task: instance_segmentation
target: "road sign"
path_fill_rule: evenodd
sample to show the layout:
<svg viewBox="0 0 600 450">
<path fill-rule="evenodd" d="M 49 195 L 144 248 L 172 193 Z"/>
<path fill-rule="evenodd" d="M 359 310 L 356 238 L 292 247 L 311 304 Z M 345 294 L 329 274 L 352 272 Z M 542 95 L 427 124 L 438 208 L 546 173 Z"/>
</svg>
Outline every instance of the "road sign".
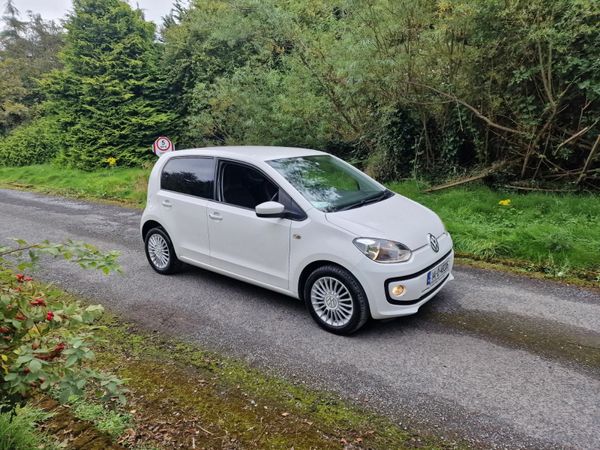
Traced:
<svg viewBox="0 0 600 450">
<path fill-rule="evenodd" d="M 156 139 L 153 145 L 153 152 L 158 156 L 160 156 L 171 151 L 174 151 L 174 146 L 171 140 L 165 136 L 161 136 Z"/>
</svg>

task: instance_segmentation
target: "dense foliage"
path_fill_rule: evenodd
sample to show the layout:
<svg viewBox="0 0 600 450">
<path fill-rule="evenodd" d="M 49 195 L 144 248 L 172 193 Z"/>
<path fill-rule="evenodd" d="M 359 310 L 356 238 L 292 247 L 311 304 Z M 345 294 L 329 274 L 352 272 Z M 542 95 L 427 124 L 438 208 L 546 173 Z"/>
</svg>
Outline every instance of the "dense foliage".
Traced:
<svg viewBox="0 0 600 450">
<path fill-rule="evenodd" d="M 9 166 L 24 166 L 41 163 L 52 160 L 58 154 L 63 136 L 59 129 L 56 121 L 53 117 L 47 116 L 43 116 L 37 118 L 14 129 L 10 134 L 0 141 L 0 158 L 2 158 L 2 164 Z"/>
<path fill-rule="evenodd" d="M 27 20 L 21 20 L 19 13 L 11 1 L 7 1 L 5 13 L 0 22 L 0 136 L 7 134 L 10 130 L 31 118 L 43 96 L 37 85 L 37 80 L 44 74 L 60 66 L 58 51 L 62 45 L 63 33 L 61 28 L 53 22 L 44 21 L 39 15 L 29 13 Z"/>
<path fill-rule="evenodd" d="M 0 412 L 6 409 L 12 410 L 36 389 L 47 391 L 54 389 L 64 402 L 72 395 L 80 395 L 90 380 L 94 380 L 96 389 L 107 397 L 122 396 L 121 381 L 113 376 L 98 373 L 87 364 L 94 356 L 89 346 L 93 338 L 93 325 L 104 309 L 98 305 L 84 306 L 72 301 L 66 301 L 60 292 L 34 282 L 33 278 L 22 273 L 15 273 L 15 269 L 21 270 L 31 267 L 41 255 L 60 257 L 77 263 L 84 268 L 95 268 L 107 273 L 118 270 L 115 252 L 103 253 L 90 245 L 74 242 L 56 243 L 44 242 L 31 245 L 24 241 L 17 241 L 17 248 L 0 247 Z M 7 258 L 27 254 L 27 260 L 14 261 Z"/>
<path fill-rule="evenodd" d="M 156 39 L 153 27 L 121 0 L 77 0 L 66 24 L 66 45 L 60 59 L 64 68 L 46 77 L 41 90 L 47 98 L 40 113 L 58 120 L 61 139 L 55 149 L 64 163 L 87 169 L 106 165 L 106 158 L 115 157 L 118 165 L 135 165 L 150 155 L 150 144 L 160 133 L 172 135 L 178 148 L 216 144 L 266 144 L 315 147 L 331 151 L 358 163 L 383 180 L 410 176 L 455 177 L 468 172 L 494 173 L 505 181 L 566 182 L 594 188 L 600 178 L 600 74 L 600 4 L 595 0 L 244 0 L 191 1 L 188 7 L 177 1 Z"/>
<path fill-rule="evenodd" d="M 527 177 L 578 175 L 598 136 L 600 77 L 599 4 L 593 1 L 549 0 L 516 1 L 490 0 L 431 1 L 427 0 L 310 1 L 237 0 L 210 2 L 195 1 L 189 11 L 179 12 L 179 24 L 170 24 L 164 32 L 166 66 L 170 67 L 169 81 L 180 103 L 180 138 L 185 146 L 212 143 L 254 143 L 316 146 L 341 153 L 363 162 L 378 177 L 392 179 L 418 173 L 445 175 L 458 174 L 467 169 L 502 162 L 511 175 Z"/>
<path fill-rule="evenodd" d="M 106 164 L 107 158 L 115 158 L 121 165 L 134 165 L 149 157 L 149 148 L 158 133 L 167 131 L 172 118 L 161 101 L 157 73 L 158 52 L 154 39 L 154 26 L 143 20 L 141 12 L 132 10 L 128 4 L 119 0 L 75 0 L 73 6 L 74 10 L 67 23 L 66 44 L 61 56 L 64 66 L 62 70 L 53 73 L 44 83 L 49 99 L 45 107 L 56 118 L 62 131 L 63 150 L 60 156 L 62 160 L 73 166 L 84 168 L 99 167 Z"/>
</svg>

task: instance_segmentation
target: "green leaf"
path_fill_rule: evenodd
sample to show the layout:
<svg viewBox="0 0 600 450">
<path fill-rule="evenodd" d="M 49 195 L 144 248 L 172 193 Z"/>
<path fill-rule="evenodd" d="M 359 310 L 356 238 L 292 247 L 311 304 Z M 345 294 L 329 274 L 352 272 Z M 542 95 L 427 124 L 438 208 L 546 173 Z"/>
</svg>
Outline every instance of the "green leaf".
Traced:
<svg viewBox="0 0 600 450">
<path fill-rule="evenodd" d="M 28 366 L 32 373 L 36 373 L 40 371 L 42 367 L 42 365 L 41 361 L 37 359 L 33 359 L 29 364 L 29 366 Z"/>
<path fill-rule="evenodd" d="M 79 359 L 77 355 L 72 355 L 68 357 L 65 363 L 65 367 L 69 368 L 70 367 L 74 365 Z"/>
</svg>

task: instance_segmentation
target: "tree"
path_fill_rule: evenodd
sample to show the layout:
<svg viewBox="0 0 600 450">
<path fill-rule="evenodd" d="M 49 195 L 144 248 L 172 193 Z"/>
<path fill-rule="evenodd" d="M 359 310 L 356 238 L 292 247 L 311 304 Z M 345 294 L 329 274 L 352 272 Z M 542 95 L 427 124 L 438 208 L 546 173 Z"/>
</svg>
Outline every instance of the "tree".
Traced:
<svg viewBox="0 0 600 450">
<path fill-rule="evenodd" d="M 63 69 L 52 74 L 44 83 L 49 99 L 46 109 L 56 115 L 63 133 L 64 149 L 59 157 L 69 165 L 85 169 L 91 169 L 104 165 L 107 158 L 116 158 L 119 165 L 135 165 L 150 157 L 150 147 L 154 139 L 160 134 L 168 132 L 172 119 L 162 98 L 162 84 L 158 74 L 158 48 L 154 38 L 154 25 L 144 20 L 141 11 L 132 9 L 126 2 L 119 0 L 75 0 L 72 14 L 65 25 L 68 32 L 64 51 L 62 55 Z"/>
<path fill-rule="evenodd" d="M 50 71 L 59 67 L 58 52 L 62 45 L 62 29 L 53 22 L 44 20 L 38 15 L 29 13 L 27 20 L 21 20 L 19 12 L 10 0 L 6 4 L 5 12 L 2 18 L 2 31 L 0 31 L 0 136 L 4 135 L 17 126 L 25 122 L 35 115 L 35 109 L 42 99 L 41 93 L 38 88 L 38 79 Z"/>
</svg>

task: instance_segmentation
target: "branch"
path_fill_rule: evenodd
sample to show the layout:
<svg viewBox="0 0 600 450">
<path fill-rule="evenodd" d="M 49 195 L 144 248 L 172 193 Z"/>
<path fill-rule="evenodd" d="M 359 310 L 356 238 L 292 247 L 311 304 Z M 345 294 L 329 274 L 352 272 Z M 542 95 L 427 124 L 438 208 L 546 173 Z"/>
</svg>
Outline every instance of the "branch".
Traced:
<svg viewBox="0 0 600 450">
<path fill-rule="evenodd" d="M 519 186 L 508 184 L 503 186 L 506 187 L 504 188 L 519 190 L 529 191 L 548 192 L 563 192 L 561 193 L 570 192 L 576 192 L 576 190 L 572 189 L 549 189 L 533 187 Z"/>
<path fill-rule="evenodd" d="M 581 173 L 576 183 L 578 185 L 585 177 L 588 169 L 591 164 L 592 161 L 599 146 L 600 142 L 600 134 L 599 134 L 587 158 Z"/>
<path fill-rule="evenodd" d="M 598 119 L 592 124 L 586 127 L 585 127 L 561 143 L 557 146 L 556 150 L 560 149 L 562 146 L 566 145 L 574 140 L 578 139 L 579 137 L 583 135 L 598 123 L 600 119 Z"/>
<path fill-rule="evenodd" d="M 429 188 L 423 191 L 427 193 L 436 191 L 464 184 L 484 178 L 501 168 L 514 162 L 514 160 L 508 161 L 504 160 L 494 164 L 491 166 L 485 169 L 479 174 L 456 180 L 440 185 Z"/>
<path fill-rule="evenodd" d="M 423 87 L 452 100 L 464 106 L 473 112 L 477 117 L 481 119 L 485 122 L 490 126 L 497 129 L 514 134 L 517 134 L 525 136 L 529 136 L 529 133 L 508 127 L 498 124 L 493 121 L 471 105 L 452 94 L 447 93 L 439 90 L 435 88 L 424 84 L 412 82 L 409 81 L 408 83 Z"/>
<path fill-rule="evenodd" d="M 544 65 L 544 60 L 542 52 L 541 45 L 539 41 L 537 41 L 538 56 L 539 58 L 541 75 L 544 88 L 549 101 L 553 105 L 555 105 L 555 101 L 552 95 L 551 87 L 550 82 L 551 47 L 549 45 L 549 62 L 548 73 L 546 76 Z"/>
<path fill-rule="evenodd" d="M 23 247 L 18 247 L 20 248 L 13 249 L 6 251 L 0 253 L 0 257 L 14 253 L 22 252 L 23 251 L 34 248 L 38 248 L 41 244 L 36 244 L 30 245 Z"/>
</svg>

